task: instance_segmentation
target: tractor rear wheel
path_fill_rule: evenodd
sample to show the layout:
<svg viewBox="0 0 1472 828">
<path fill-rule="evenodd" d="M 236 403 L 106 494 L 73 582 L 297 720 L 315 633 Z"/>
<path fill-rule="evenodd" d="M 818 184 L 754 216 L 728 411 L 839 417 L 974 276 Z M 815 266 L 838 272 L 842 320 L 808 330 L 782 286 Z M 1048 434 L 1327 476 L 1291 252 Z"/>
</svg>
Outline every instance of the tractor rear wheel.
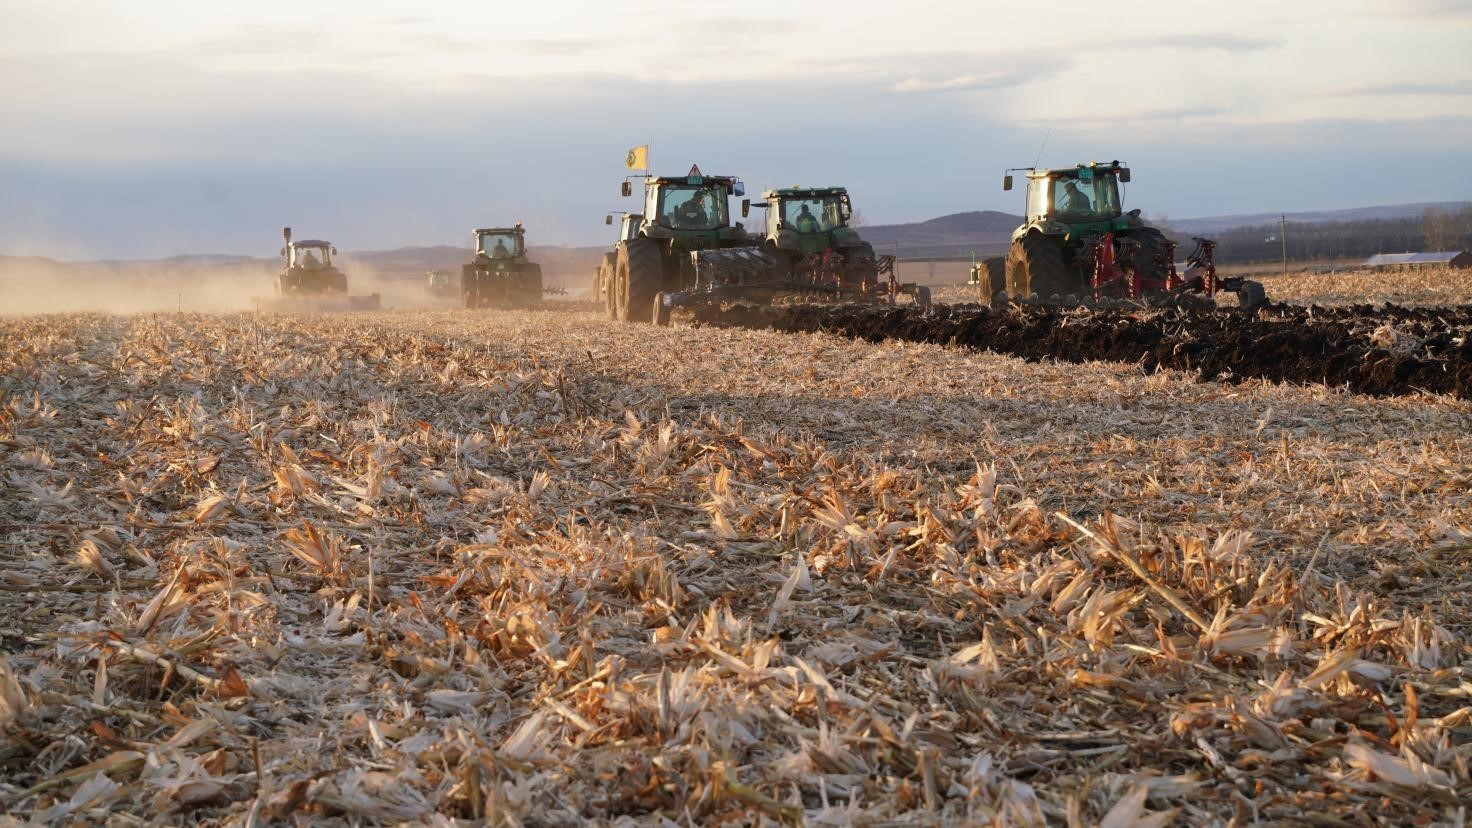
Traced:
<svg viewBox="0 0 1472 828">
<path fill-rule="evenodd" d="M 654 296 L 661 286 L 663 273 L 663 264 L 658 243 L 646 238 L 637 238 L 620 243 L 617 253 L 615 279 L 617 295 L 616 308 L 616 320 L 625 322 L 642 321 L 650 318 L 642 311 L 651 307 Z"/>
<path fill-rule="evenodd" d="M 1129 233 L 1127 237 L 1137 242 L 1136 263 L 1137 271 L 1142 279 L 1164 281 L 1168 274 L 1171 263 L 1167 259 L 1166 252 L 1169 248 L 1170 244 L 1166 236 L 1159 229 L 1152 227 L 1142 227 Z"/>
<path fill-rule="evenodd" d="M 990 305 L 996 301 L 998 296 L 1007 290 L 1006 273 L 1007 256 L 987 257 L 983 262 L 983 272 L 980 276 L 979 292 L 981 304 Z"/>
<path fill-rule="evenodd" d="M 592 298 L 603 303 L 610 319 L 614 318 L 611 287 L 615 265 L 615 254 L 611 252 L 603 255 L 596 270 L 592 290 Z"/>
<path fill-rule="evenodd" d="M 527 307 L 537 307 L 541 305 L 543 297 L 543 278 L 540 265 L 535 263 L 529 263 L 521 274 L 522 292 L 522 304 Z"/>
<path fill-rule="evenodd" d="M 1014 298 L 1025 299 L 1035 294 L 1044 299 L 1056 295 L 1067 295 L 1073 292 L 1063 258 L 1061 243 L 1058 239 L 1033 232 L 1012 243 L 1006 262 L 1005 280 L 1007 291 Z"/>
<path fill-rule="evenodd" d="M 476 271 L 470 265 L 462 268 L 461 289 L 464 307 L 470 309 L 479 308 L 479 290 L 480 280 Z"/>
<path fill-rule="evenodd" d="M 876 257 L 872 245 L 866 241 L 856 246 L 839 251 L 844 258 L 842 283 L 845 288 L 857 290 L 872 291 L 877 284 Z"/>
</svg>

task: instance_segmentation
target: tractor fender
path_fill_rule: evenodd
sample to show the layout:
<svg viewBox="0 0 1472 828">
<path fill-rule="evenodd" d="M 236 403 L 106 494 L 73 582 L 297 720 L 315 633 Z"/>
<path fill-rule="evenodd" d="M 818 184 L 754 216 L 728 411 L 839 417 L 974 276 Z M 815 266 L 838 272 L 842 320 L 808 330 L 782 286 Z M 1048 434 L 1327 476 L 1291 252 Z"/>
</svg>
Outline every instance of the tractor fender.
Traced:
<svg viewBox="0 0 1472 828">
<path fill-rule="evenodd" d="M 833 232 L 833 247 L 838 248 L 848 248 L 857 246 L 861 244 L 862 240 L 859 234 L 851 228 L 845 227 L 838 227 Z"/>
<path fill-rule="evenodd" d="M 1067 236 L 1071 229 L 1068 225 L 1049 219 L 1044 219 L 1023 225 L 1012 234 L 1012 241 L 1017 242 L 1030 235 Z"/>
<path fill-rule="evenodd" d="M 774 237 L 769 238 L 768 242 L 778 249 L 787 250 L 798 250 L 800 247 L 800 242 L 799 235 L 794 231 L 788 228 L 784 228 L 777 231 Z"/>
<path fill-rule="evenodd" d="M 645 227 L 640 231 L 640 235 L 646 237 L 654 239 L 673 239 L 676 234 L 672 229 L 652 224 Z"/>
</svg>

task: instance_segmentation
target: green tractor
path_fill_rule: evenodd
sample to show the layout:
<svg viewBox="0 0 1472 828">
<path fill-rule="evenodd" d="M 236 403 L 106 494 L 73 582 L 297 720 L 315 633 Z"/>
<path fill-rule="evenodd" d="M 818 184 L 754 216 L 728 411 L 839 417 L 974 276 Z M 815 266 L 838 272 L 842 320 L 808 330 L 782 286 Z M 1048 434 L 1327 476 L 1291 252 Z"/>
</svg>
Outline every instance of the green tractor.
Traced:
<svg viewBox="0 0 1472 828">
<path fill-rule="evenodd" d="M 338 252 L 330 242 L 321 240 L 303 240 L 293 241 L 291 227 L 285 227 L 282 232 L 285 243 L 280 252 L 283 257 L 283 267 L 276 280 L 276 292 L 279 297 L 315 297 L 347 294 L 347 276 L 332 263 L 332 256 Z"/>
<path fill-rule="evenodd" d="M 748 235 L 740 225 L 732 226 L 729 219 L 729 198 L 744 196 L 744 184 L 734 177 L 703 175 L 695 165 L 686 176 L 647 176 L 644 181 L 644 210 L 630 216 L 625 225 L 625 236 L 616 243 L 612 271 L 604 292 L 610 318 L 620 321 L 652 321 L 656 296 L 679 291 L 696 283 L 695 265 L 690 254 L 702 250 L 754 247 L 760 242 Z M 625 198 L 633 195 L 632 181 L 624 180 L 620 191 Z"/>
<path fill-rule="evenodd" d="M 612 290 L 616 268 L 617 248 L 603 254 L 596 269 L 590 295 L 591 299 L 605 306 L 609 319 L 616 319 Z M 638 237 L 638 231 L 643 219 L 642 214 L 624 211 L 613 211 L 605 216 L 605 225 L 612 225 L 614 213 L 620 215 L 620 229 L 618 241 L 628 241 Z"/>
<path fill-rule="evenodd" d="M 293 240 L 291 227 L 283 227 L 284 246 L 280 249 L 282 268 L 275 280 L 275 297 L 252 297 L 252 305 L 259 310 L 302 311 L 372 310 L 382 307 L 379 293 L 354 296 L 348 294 L 347 275 L 332 262 L 338 251 L 330 242 L 323 240 Z"/>
<path fill-rule="evenodd" d="M 1200 301 L 1215 306 L 1211 297 L 1219 291 L 1237 292 L 1240 306 L 1252 308 L 1267 302 L 1261 284 L 1240 279 L 1218 279 L 1211 259 L 1215 242 L 1196 238 L 1197 249 L 1188 257 L 1189 268 L 1184 277 L 1177 273 L 1174 262 L 1176 244 L 1140 218 L 1140 209 L 1122 211 L 1119 184 L 1131 181 L 1130 169 L 1117 161 L 1054 169 L 1024 168 L 1028 180 L 1025 223 L 1014 232 L 1002 274 L 991 268 L 981 286 L 982 299 L 993 302 L 1003 299 L 1050 304 L 1087 304 L 1112 301 L 1134 304 Z M 1012 190 L 1013 178 L 1009 169 L 1003 179 L 1003 190 Z"/>
<path fill-rule="evenodd" d="M 514 226 L 477 229 L 473 231 L 476 243 L 474 260 L 463 266 L 460 289 L 465 308 L 522 308 L 540 306 L 543 296 L 543 279 L 540 265 L 528 260 L 525 244 L 525 229 L 518 221 Z"/>
<path fill-rule="evenodd" d="M 786 258 L 793 269 L 814 272 L 825 271 L 830 280 L 846 288 L 862 291 L 872 291 L 879 280 L 874 249 L 849 224 L 853 211 L 848 191 L 842 187 L 803 188 L 792 187 L 768 190 L 762 194 L 765 203 L 742 202 L 743 218 L 753 206 L 766 210 L 765 246 Z"/>
</svg>

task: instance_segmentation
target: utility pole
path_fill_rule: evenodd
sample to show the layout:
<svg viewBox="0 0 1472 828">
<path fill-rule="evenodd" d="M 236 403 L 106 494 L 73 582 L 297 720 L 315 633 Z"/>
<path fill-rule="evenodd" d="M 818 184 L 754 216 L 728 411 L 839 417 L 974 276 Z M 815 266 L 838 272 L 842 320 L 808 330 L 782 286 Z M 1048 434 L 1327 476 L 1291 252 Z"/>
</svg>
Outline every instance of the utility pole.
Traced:
<svg viewBox="0 0 1472 828">
<path fill-rule="evenodd" d="M 1286 232 L 1286 214 L 1280 214 L 1280 235 L 1282 254 L 1282 264 L 1283 274 L 1286 278 L 1287 272 L 1287 255 Z"/>
</svg>

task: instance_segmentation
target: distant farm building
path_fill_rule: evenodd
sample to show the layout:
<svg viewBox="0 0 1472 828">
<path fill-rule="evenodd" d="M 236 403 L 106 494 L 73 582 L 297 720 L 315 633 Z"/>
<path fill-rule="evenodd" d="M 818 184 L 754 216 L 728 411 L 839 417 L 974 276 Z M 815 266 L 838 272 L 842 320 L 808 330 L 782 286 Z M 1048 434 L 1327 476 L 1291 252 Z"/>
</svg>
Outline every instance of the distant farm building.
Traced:
<svg viewBox="0 0 1472 828">
<path fill-rule="evenodd" d="M 1374 269 L 1414 269 L 1444 267 L 1459 269 L 1472 268 L 1472 252 L 1464 251 L 1445 251 L 1439 252 L 1404 253 L 1394 254 L 1379 254 L 1371 257 L 1365 262 L 1365 266 Z"/>
</svg>

